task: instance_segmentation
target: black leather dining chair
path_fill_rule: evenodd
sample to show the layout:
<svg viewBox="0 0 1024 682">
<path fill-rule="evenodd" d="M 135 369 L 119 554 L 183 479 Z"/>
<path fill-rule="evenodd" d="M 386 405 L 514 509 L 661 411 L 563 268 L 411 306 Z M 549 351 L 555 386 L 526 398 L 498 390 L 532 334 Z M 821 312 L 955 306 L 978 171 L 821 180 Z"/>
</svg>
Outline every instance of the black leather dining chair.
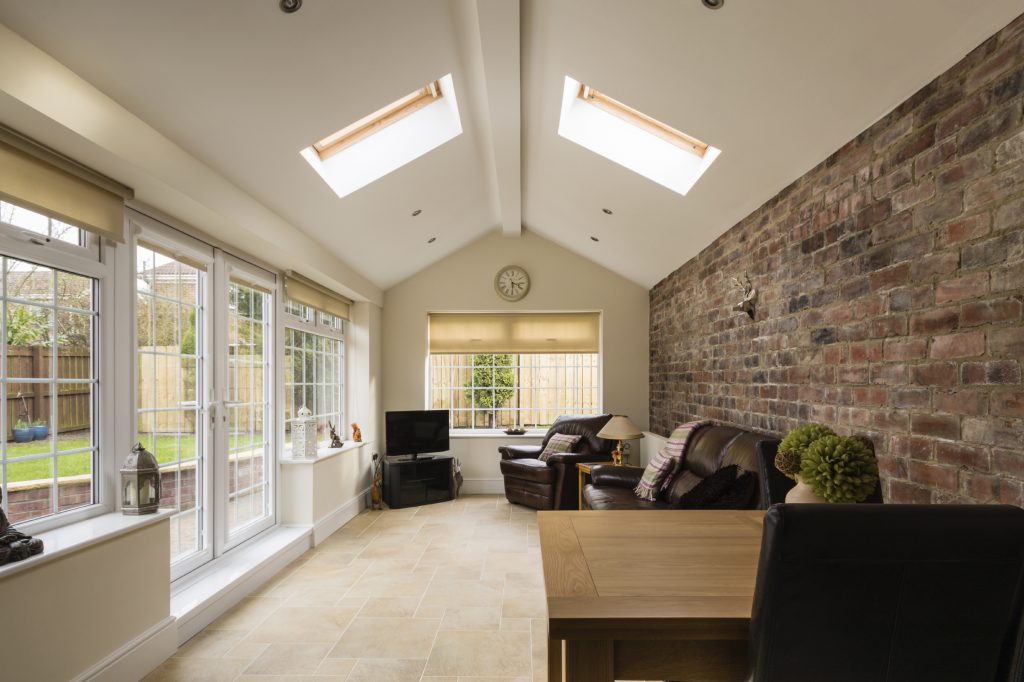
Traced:
<svg viewBox="0 0 1024 682">
<path fill-rule="evenodd" d="M 1021 679 L 1020 653 L 1024 581 L 1024 509 L 1007 506 L 959 505 L 840 505 L 780 504 L 766 512 L 750 630 L 748 682 L 1001 682 Z"/>
</svg>

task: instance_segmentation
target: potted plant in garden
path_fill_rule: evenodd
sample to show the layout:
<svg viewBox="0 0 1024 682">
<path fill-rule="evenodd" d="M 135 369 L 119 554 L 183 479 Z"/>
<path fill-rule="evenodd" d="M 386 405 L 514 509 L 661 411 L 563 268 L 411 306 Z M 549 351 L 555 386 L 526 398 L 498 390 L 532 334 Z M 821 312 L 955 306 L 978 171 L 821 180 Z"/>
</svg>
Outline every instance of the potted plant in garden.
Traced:
<svg viewBox="0 0 1024 682">
<path fill-rule="evenodd" d="M 48 423 L 44 420 L 34 420 L 31 427 L 34 440 L 42 440 L 47 438 L 49 434 Z"/>
<path fill-rule="evenodd" d="M 829 428 L 819 424 L 807 424 L 791 431 L 781 443 L 775 460 L 776 468 L 796 481 L 796 485 L 786 496 L 786 502 L 861 502 L 871 494 L 878 482 L 877 461 L 870 445 L 857 438 L 838 436 Z"/>
<path fill-rule="evenodd" d="M 12 431 L 13 442 L 20 443 L 29 442 L 33 440 L 33 431 L 30 423 L 24 418 L 19 418 L 13 428 Z"/>
</svg>

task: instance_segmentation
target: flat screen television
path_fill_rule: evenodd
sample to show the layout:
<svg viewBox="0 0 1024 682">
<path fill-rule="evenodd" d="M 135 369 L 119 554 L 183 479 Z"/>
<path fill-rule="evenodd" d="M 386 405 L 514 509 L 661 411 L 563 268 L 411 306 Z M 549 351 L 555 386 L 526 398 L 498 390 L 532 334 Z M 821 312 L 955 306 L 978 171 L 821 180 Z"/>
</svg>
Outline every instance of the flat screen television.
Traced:
<svg viewBox="0 0 1024 682">
<path fill-rule="evenodd" d="M 428 453 L 449 451 L 449 414 L 447 410 L 418 410 L 416 411 L 391 411 L 385 413 L 386 429 L 386 452 L 387 456 L 400 455 L 416 455 Z"/>
</svg>

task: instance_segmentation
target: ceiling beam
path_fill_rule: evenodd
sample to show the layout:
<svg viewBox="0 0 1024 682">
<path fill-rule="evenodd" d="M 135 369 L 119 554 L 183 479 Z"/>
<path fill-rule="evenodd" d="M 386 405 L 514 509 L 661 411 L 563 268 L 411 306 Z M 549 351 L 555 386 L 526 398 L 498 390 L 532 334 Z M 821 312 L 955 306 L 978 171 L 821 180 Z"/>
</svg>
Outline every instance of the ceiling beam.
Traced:
<svg viewBox="0 0 1024 682">
<path fill-rule="evenodd" d="M 522 231 L 522 216 L 521 147 L 520 0 L 477 0 L 477 13 L 494 159 L 502 233 L 508 236 L 519 236 Z"/>
</svg>

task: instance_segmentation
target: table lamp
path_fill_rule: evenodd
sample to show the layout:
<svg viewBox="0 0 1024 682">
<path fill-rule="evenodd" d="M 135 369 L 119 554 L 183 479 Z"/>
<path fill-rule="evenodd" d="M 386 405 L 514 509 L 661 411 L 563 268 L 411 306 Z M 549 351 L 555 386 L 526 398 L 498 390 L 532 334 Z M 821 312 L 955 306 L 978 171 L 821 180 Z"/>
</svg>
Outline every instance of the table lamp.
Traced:
<svg viewBox="0 0 1024 682">
<path fill-rule="evenodd" d="M 640 429 L 625 415 L 614 415 L 596 435 L 605 439 L 619 441 L 612 453 L 614 466 L 623 466 L 623 441 L 636 439 L 645 437 Z"/>
</svg>

